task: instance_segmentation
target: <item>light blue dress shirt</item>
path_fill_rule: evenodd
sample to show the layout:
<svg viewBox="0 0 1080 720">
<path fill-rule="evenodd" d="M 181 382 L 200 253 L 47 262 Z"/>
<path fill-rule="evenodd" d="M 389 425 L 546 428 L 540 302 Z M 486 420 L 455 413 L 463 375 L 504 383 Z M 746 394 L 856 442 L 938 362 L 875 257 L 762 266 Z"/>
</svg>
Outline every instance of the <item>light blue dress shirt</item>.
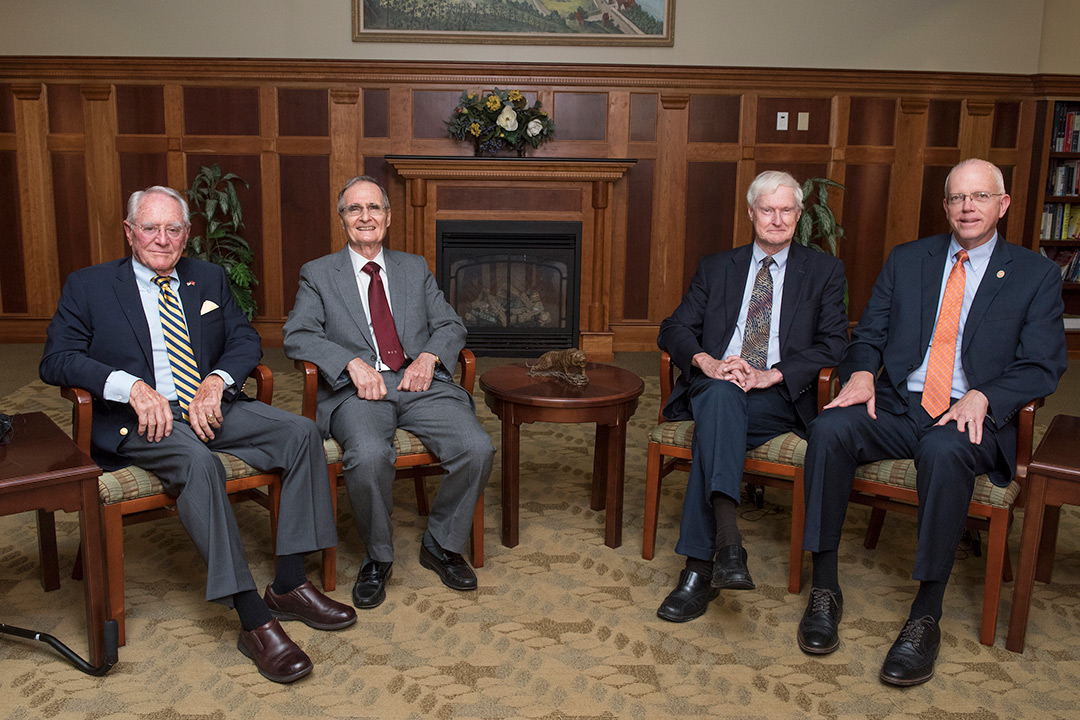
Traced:
<svg viewBox="0 0 1080 720">
<path fill-rule="evenodd" d="M 790 248 L 790 244 L 771 256 L 775 262 L 769 267 L 773 280 L 772 305 L 770 321 L 767 362 L 767 368 L 771 368 L 780 361 L 779 336 L 780 313 L 787 260 Z M 752 259 L 750 265 L 735 329 L 729 344 L 720 360 L 733 355 L 740 356 L 745 330 L 747 313 L 754 284 L 762 262 L 767 255 L 755 241 L 753 246 Z"/>
</svg>

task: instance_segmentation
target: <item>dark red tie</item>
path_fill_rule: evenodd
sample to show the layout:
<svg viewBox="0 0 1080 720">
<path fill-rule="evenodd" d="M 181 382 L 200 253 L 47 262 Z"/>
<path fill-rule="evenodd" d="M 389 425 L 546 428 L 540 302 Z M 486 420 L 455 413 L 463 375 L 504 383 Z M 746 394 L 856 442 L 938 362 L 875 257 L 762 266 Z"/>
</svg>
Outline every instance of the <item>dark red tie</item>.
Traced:
<svg viewBox="0 0 1080 720">
<path fill-rule="evenodd" d="M 404 362 L 404 353 L 399 340 L 380 274 L 380 266 L 374 262 L 369 262 L 361 269 L 372 278 L 368 289 L 368 303 L 371 321 L 382 362 L 396 372 Z"/>
</svg>

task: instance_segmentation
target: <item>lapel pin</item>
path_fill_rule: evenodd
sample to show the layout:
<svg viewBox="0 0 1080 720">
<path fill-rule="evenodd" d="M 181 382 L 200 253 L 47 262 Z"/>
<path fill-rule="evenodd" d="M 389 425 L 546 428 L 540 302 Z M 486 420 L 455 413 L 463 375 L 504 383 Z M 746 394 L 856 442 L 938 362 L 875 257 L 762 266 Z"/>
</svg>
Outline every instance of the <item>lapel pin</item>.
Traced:
<svg viewBox="0 0 1080 720">
<path fill-rule="evenodd" d="M 186 285 L 190 287 L 195 285 L 195 281 L 191 280 L 192 281 L 187 281 Z M 999 273 L 999 277 L 1000 277 L 1004 274 L 1003 273 Z"/>
<path fill-rule="evenodd" d="M 1004 270 L 999 270 L 996 275 L 998 279 L 1004 278 L 1005 274 Z"/>
</svg>

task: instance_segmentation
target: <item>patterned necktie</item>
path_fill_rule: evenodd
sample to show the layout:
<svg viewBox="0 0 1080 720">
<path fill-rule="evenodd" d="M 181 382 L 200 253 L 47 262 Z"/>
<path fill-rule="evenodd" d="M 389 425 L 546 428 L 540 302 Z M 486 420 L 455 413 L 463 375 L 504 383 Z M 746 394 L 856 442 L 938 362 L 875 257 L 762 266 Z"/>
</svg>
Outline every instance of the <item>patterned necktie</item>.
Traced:
<svg viewBox="0 0 1080 720">
<path fill-rule="evenodd" d="M 361 269 L 372 278 L 368 289 L 368 305 L 376 341 L 382 362 L 395 372 L 404 364 L 404 353 L 399 340 L 380 274 L 380 266 L 374 262 L 369 262 Z"/>
<path fill-rule="evenodd" d="M 932 417 L 938 417 L 948 409 L 950 404 L 956 345 L 958 333 L 960 313 L 963 300 L 966 275 L 964 264 L 968 258 L 967 252 L 962 250 L 957 253 L 955 262 L 947 280 L 933 337 L 921 403 L 926 412 Z"/>
<path fill-rule="evenodd" d="M 193 353 L 186 325 L 176 297 L 170 289 L 170 276 L 155 276 L 152 281 L 160 287 L 158 308 L 174 383 L 183 420 L 188 421 L 188 408 L 200 384 L 201 379 Z"/>
<path fill-rule="evenodd" d="M 767 256 L 762 261 L 762 265 L 755 279 L 748 307 L 741 351 L 741 357 L 757 370 L 765 370 L 767 365 L 772 303 L 773 280 L 769 267 L 774 262 L 772 257 Z"/>
</svg>

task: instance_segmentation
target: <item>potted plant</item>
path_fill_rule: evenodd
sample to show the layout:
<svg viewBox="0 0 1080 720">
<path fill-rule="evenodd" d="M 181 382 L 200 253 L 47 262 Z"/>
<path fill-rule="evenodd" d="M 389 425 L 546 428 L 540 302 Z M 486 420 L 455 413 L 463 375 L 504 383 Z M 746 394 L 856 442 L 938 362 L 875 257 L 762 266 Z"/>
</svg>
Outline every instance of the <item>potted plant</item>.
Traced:
<svg viewBox="0 0 1080 720">
<path fill-rule="evenodd" d="M 240 183 L 249 188 L 248 183 L 232 173 L 223 174 L 217 163 L 209 167 L 202 166 L 186 192 L 192 216 L 202 218 L 204 234 L 188 237 L 187 256 L 218 264 L 225 270 L 233 296 L 241 310 L 250 321 L 258 310 L 251 290 L 258 282 L 251 269 L 253 254 L 248 243 L 238 234 L 243 227 L 241 206 L 234 183 Z"/>
<path fill-rule="evenodd" d="M 844 186 L 826 178 L 817 177 L 807 179 L 802 185 L 804 210 L 798 222 L 793 240 L 801 244 L 837 256 L 839 252 L 838 243 L 844 236 L 844 229 L 837 224 L 834 214 L 828 204 L 828 188 L 832 187 L 843 190 Z"/>
</svg>

